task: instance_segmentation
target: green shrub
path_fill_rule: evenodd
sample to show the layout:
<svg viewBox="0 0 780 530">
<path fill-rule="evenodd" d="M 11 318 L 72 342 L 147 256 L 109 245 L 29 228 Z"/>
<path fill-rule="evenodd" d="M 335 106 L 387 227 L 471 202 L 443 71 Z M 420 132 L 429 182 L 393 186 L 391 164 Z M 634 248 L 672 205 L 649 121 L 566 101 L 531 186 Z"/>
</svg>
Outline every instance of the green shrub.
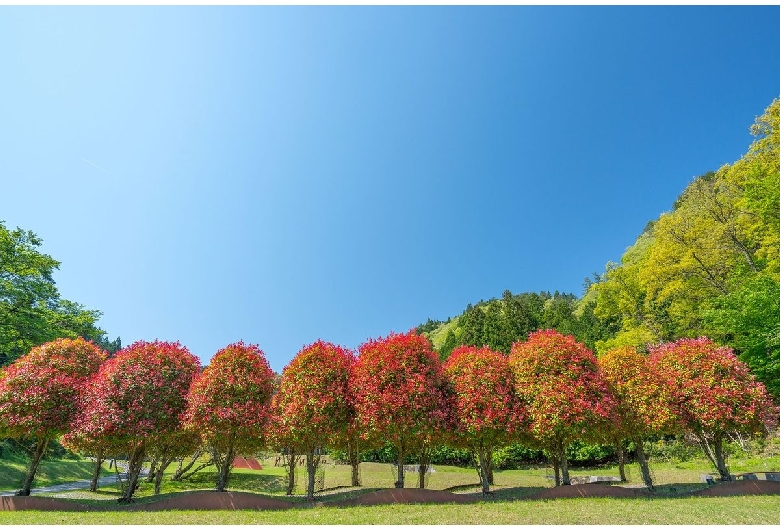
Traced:
<svg viewBox="0 0 780 530">
<path fill-rule="evenodd" d="M 517 469 L 524 465 L 536 463 L 542 463 L 548 460 L 543 451 L 528 448 L 520 444 L 513 444 L 508 446 L 497 449 L 493 454 L 493 463 L 494 469 L 500 470 L 513 469 Z"/>
<path fill-rule="evenodd" d="M 610 445 L 588 444 L 578 441 L 574 441 L 567 449 L 567 456 L 570 464 L 581 466 L 586 466 L 599 465 L 611 461 L 616 460 L 616 449 Z"/>
<path fill-rule="evenodd" d="M 689 461 L 702 455 L 701 449 L 697 446 L 687 442 L 683 438 L 673 437 L 667 437 L 656 440 L 645 442 L 644 447 L 647 456 L 655 461 L 674 463 L 679 463 Z M 633 452 L 634 448 L 633 444 L 629 444 L 628 451 Z"/>
</svg>

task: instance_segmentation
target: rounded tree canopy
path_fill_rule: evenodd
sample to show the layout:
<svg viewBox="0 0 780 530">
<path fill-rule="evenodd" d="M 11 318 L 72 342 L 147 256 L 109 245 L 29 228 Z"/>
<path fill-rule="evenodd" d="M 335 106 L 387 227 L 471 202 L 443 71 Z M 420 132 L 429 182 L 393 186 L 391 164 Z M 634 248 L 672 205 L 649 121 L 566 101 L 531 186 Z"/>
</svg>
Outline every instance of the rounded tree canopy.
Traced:
<svg viewBox="0 0 780 530">
<path fill-rule="evenodd" d="M 34 435 L 40 438 L 67 431 L 78 410 L 78 394 L 88 377 L 95 373 L 108 355 L 92 343 L 81 338 L 73 339 L 64 338 L 40 345 L 0 372 L 0 431 L 11 437 L 18 437 Z"/>
</svg>

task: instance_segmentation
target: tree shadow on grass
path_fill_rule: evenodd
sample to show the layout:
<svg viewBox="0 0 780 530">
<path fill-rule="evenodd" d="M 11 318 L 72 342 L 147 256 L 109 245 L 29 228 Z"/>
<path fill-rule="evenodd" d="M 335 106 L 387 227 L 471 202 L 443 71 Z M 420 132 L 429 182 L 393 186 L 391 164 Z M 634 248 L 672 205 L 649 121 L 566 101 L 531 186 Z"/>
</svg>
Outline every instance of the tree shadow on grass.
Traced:
<svg viewBox="0 0 780 530">
<path fill-rule="evenodd" d="M 481 491 L 481 483 L 473 483 L 475 484 L 458 485 L 447 488 L 443 490 L 449 492 L 473 496 L 479 500 L 490 501 L 501 501 L 523 499 L 542 491 L 547 488 L 539 486 L 521 486 L 504 488 L 500 486 L 496 487 L 491 487 L 490 491 L 487 495 L 483 495 Z"/>
<path fill-rule="evenodd" d="M 278 494 L 286 491 L 286 477 L 282 476 L 271 475 L 252 473 L 231 473 L 228 484 L 227 491 L 243 491 L 262 492 L 272 494 Z M 200 489 L 214 489 L 216 482 L 216 477 L 214 472 L 198 472 L 186 481 L 190 485 L 194 485 Z"/>
<path fill-rule="evenodd" d="M 655 486 L 652 495 L 655 497 L 667 497 L 671 498 L 678 497 L 684 497 L 708 488 L 710 486 L 705 483 L 666 483 Z"/>
</svg>

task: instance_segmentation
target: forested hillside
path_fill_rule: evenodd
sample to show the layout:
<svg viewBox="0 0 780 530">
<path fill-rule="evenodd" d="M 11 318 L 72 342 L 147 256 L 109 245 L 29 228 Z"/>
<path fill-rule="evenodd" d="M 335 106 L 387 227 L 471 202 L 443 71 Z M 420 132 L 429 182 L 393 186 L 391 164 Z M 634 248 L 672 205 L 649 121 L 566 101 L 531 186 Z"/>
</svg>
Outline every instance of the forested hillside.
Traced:
<svg viewBox="0 0 780 530">
<path fill-rule="evenodd" d="M 418 327 L 418 332 L 427 334 L 444 359 L 457 344 L 486 345 L 506 353 L 513 342 L 525 339 L 530 331 L 551 328 L 570 335 L 602 354 L 618 346 L 631 345 L 646 351 L 647 345 L 689 337 L 708 336 L 722 344 L 732 347 L 775 396 L 780 396 L 780 98 L 775 100 L 750 128 L 755 139 L 743 157 L 731 164 L 700 175 L 681 193 L 670 211 L 651 221 L 617 263 L 608 262 L 604 273 L 587 281 L 582 299 L 570 294 L 528 293 L 513 295 L 506 290 L 501 298 L 468 306 L 463 313 L 444 322 L 430 321 Z"/>
</svg>

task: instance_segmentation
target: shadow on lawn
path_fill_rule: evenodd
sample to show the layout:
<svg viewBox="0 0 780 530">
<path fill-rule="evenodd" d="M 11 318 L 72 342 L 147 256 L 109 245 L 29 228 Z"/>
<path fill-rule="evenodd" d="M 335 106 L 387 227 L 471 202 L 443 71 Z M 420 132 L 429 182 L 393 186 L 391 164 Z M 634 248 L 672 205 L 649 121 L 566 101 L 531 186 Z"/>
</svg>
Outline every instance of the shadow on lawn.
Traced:
<svg viewBox="0 0 780 530">
<path fill-rule="evenodd" d="M 621 497 L 638 499 L 669 498 L 686 498 L 702 496 L 765 495 L 780 495 L 780 482 L 740 480 L 711 486 L 695 483 L 683 483 L 663 484 L 650 495 L 645 488 L 635 488 L 602 484 L 587 484 L 552 488 L 527 487 L 500 488 L 485 497 L 479 491 L 467 493 L 462 489 L 460 493 L 438 490 L 422 490 L 414 488 L 396 489 L 353 489 L 330 492 L 324 495 L 318 495 L 314 502 L 306 501 L 304 496 L 265 495 L 234 490 L 226 493 L 217 493 L 212 490 L 182 491 L 155 496 L 140 496 L 131 506 L 121 506 L 101 500 L 89 502 L 74 502 L 70 500 L 41 497 L 0 497 L 0 510 L 78 510 L 101 511 L 196 509 L 251 509 L 270 510 L 324 506 L 340 507 L 397 503 L 402 504 L 434 504 L 550 500 L 569 498 Z M 266 488 L 276 480 L 282 484 L 282 477 L 266 477 L 261 481 L 243 481 L 245 485 L 250 484 L 256 486 L 262 482 Z M 468 485 L 463 488 L 477 488 Z"/>
<path fill-rule="evenodd" d="M 227 490 L 260 491 L 267 492 L 272 495 L 284 493 L 286 490 L 286 478 L 283 476 L 279 476 L 249 473 L 235 473 L 231 474 Z M 182 483 L 195 489 L 214 489 L 216 480 L 215 472 L 199 472 L 194 475 Z"/>
</svg>

